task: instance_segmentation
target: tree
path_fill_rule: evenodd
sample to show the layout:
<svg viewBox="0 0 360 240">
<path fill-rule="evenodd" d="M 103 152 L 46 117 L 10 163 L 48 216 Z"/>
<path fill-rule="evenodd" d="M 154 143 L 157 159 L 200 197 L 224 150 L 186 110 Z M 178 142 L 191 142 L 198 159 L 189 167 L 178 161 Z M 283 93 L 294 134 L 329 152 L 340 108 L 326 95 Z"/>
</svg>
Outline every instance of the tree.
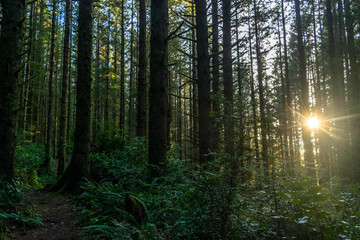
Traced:
<svg viewBox="0 0 360 240">
<path fill-rule="evenodd" d="M 0 74 L 1 78 L 0 85 L 0 165 L 0 179 L 11 180 L 14 178 L 14 155 L 16 143 L 15 129 L 16 109 L 16 86 L 21 68 L 21 57 L 23 44 L 22 40 L 23 24 L 25 16 L 25 0 L 1 0 L 2 10 L 1 32 L 0 41 L 1 46 L 0 51 Z"/>
<path fill-rule="evenodd" d="M 234 126 L 232 116 L 233 118 L 233 87 L 232 64 L 232 57 L 231 34 L 231 0 L 223 0 L 223 24 L 224 48 L 223 59 L 224 89 L 225 105 L 224 109 L 224 113 L 226 117 L 224 128 L 225 142 L 225 152 L 231 156 L 235 155 L 234 154 L 234 145 L 233 136 Z"/>
<path fill-rule="evenodd" d="M 220 90 L 219 85 L 219 77 L 220 73 L 219 68 L 219 25 L 218 2 L 217 0 L 213 0 L 212 3 L 212 50 L 213 54 L 212 63 L 212 93 L 215 98 L 219 94 Z M 213 141 L 213 145 L 212 149 L 214 150 L 218 149 L 219 142 L 220 138 L 220 128 L 218 123 L 216 123 L 216 119 L 214 119 L 213 124 L 213 130 L 212 135 Z M 212 110 L 215 115 L 218 116 L 220 112 L 220 108 L 219 104 L 217 100 L 212 100 Z"/>
<path fill-rule="evenodd" d="M 150 173 L 152 177 L 159 177 L 165 175 L 166 162 L 167 140 L 167 103 L 168 63 L 168 27 L 167 23 L 168 19 L 168 0 L 151 0 L 151 19 L 150 60 L 150 72 L 149 121 L 149 161 Z"/>
<path fill-rule="evenodd" d="M 211 128 L 210 109 L 211 105 L 210 98 L 210 77 L 209 68 L 208 37 L 207 14 L 207 9 L 206 0 L 195 0 L 196 18 L 196 38 L 197 48 L 197 70 L 198 76 L 197 80 L 198 86 L 198 105 L 199 113 L 198 117 L 199 133 L 199 144 L 200 162 L 203 163 L 208 161 L 209 159 L 208 153 L 211 148 Z"/>
<path fill-rule="evenodd" d="M 125 0 L 122 0 L 121 5 L 121 25 L 122 29 L 121 30 L 121 56 L 120 69 L 121 73 L 120 80 L 120 116 L 119 125 L 120 129 L 122 132 L 123 136 L 125 136 L 125 85 L 125 24 L 124 26 L 125 19 L 125 15 L 124 8 Z"/>
<path fill-rule="evenodd" d="M 146 0 L 140 0 L 139 5 L 139 62 L 138 81 L 138 85 L 137 108 L 137 116 L 136 135 L 142 137 L 146 137 L 146 60 L 146 4 Z"/>
<path fill-rule="evenodd" d="M 326 11 L 328 34 L 328 53 L 330 64 L 330 83 L 332 89 L 333 103 L 334 104 L 333 111 L 334 116 L 338 117 L 346 115 L 344 106 L 346 106 L 345 97 L 344 81 L 343 72 L 343 62 L 336 55 L 336 48 L 339 46 L 336 46 L 335 41 L 332 12 L 331 0 L 326 0 Z M 344 130 L 344 120 L 340 119 L 335 121 L 335 126 L 338 130 L 336 134 L 337 136 L 336 145 L 335 147 L 338 161 L 339 167 L 342 167 L 340 163 L 345 160 L 344 156 L 346 139 Z M 343 176 L 346 176 L 346 173 L 343 173 Z"/>
<path fill-rule="evenodd" d="M 299 54 L 298 60 L 299 62 L 299 69 L 300 101 L 299 105 L 300 111 L 301 117 L 302 115 L 301 124 L 302 136 L 304 144 L 304 148 L 305 152 L 304 154 L 305 162 L 305 166 L 308 168 L 310 175 L 315 176 L 314 173 L 315 164 L 314 163 L 313 149 L 311 139 L 311 134 L 310 130 L 306 125 L 306 120 L 309 115 L 309 89 L 306 74 L 306 65 L 305 50 L 303 40 L 302 24 L 300 10 L 300 4 L 299 0 L 295 0 L 296 20 L 297 42 L 297 46 Z"/>
<path fill-rule="evenodd" d="M 253 5 L 254 3 L 254 8 L 255 14 L 254 18 L 255 36 L 256 41 L 255 44 L 257 64 L 257 68 L 258 76 L 257 76 L 259 84 L 259 95 L 260 107 L 261 129 L 261 136 L 262 150 L 261 152 L 263 159 L 264 172 L 267 177 L 269 174 L 269 161 L 268 152 L 267 129 L 267 122 L 265 112 L 265 103 L 263 77 L 263 58 L 260 46 L 260 35 L 258 22 L 260 17 L 258 8 L 257 4 L 257 0 L 254 0 Z"/>
<path fill-rule="evenodd" d="M 345 13 L 348 45 L 348 51 L 350 63 L 349 92 L 349 103 L 350 113 L 355 115 L 359 113 L 360 109 L 360 67 L 359 62 L 357 62 L 358 53 L 356 51 L 354 35 L 354 16 L 351 10 L 351 2 L 348 0 L 344 0 L 345 9 Z M 360 167 L 360 151 L 358 146 L 360 145 L 360 134 L 359 117 L 354 117 L 356 118 L 351 119 L 351 124 L 352 134 L 351 132 L 352 144 L 353 150 L 351 158 L 354 163 L 350 165 L 354 167 L 352 173 L 353 180 L 360 180 L 358 172 Z"/>
<path fill-rule="evenodd" d="M 44 167 L 48 170 L 50 170 L 51 166 L 51 161 L 50 163 L 51 157 L 51 146 L 52 134 L 53 121 L 52 117 L 53 105 L 53 94 L 54 76 L 55 54 L 55 44 L 56 22 L 56 0 L 53 1 L 52 16 L 52 26 L 51 35 L 50 58 L 49 71 L 48 90 L 48 94 L 47 117 L 46 137 L 45 148 L 45 158 Z"/>
<path fill-rule="evenodd" d="M 76 99 L 77 104 L 76 113 L 76 119 L 74 137 L 74 148 L 71 161 L 68 167 L 63 175 L 56 184 L 49 188 L 52 191 L 58 191 L 58 190 L 76 193 L 80 191 L 79 183 L 85 178 L 90 178 L 90 165 L 89 161 L 90 145 L 90 127 L 91 105 L 91 95 L 92 69 L 91 65 L 92 59 L 92 43 L 93 21 L 92 17 L 93 9 L 93 0 L 79 0 L 79 18 L 78 23 L 79 27 L 78 60 L 77 92 Z"/>
<path fill-rule="evenodd" d="M 64 45 L 63 54 L 63 63 L 62 82 L 61 95 L 60 118 L 59 134 L 58 149 L 58 154 L 57 156 L 58 160 L 58 164 L 57 175 L 60 176 L 64 173 L 65 159 L 65 152 L 66 136 L 67 110 L 68 91 L 69 77 L 70 51 L 70 28 L 71 12 L 71 8 L 72 0 L 66 0 L 65 13 Z"/>
</svg>

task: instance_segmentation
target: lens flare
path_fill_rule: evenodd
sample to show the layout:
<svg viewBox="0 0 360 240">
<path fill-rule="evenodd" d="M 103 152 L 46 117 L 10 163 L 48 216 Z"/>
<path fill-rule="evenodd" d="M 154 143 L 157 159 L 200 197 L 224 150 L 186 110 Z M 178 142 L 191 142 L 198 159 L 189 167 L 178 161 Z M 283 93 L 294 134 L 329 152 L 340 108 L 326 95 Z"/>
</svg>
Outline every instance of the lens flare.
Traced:
<svg viewBox="0 0 360 240">
<path fill-rule="evenodd" d="M 317 128 L 319 126 L 319 122 L 317 118 L 316 117 L 312 117 L 308 119 L 308 123 L 307 121 L 309 127 L 313 129 L 313 128 Z"/>
</svg>

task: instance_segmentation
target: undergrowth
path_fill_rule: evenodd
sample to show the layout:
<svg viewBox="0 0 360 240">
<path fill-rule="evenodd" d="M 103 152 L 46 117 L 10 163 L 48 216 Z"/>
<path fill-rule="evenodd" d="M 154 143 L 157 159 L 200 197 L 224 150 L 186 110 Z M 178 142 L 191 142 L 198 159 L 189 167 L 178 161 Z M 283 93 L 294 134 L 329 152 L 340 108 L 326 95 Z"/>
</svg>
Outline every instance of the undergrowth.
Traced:
<svg viewBox="0 0 360 240">
<path fill-rule="evenodd" d="M 40 167 L 44 159 L 44 149 L 43 145 L 29 144 L 28 145 L 16 148 L 15 155 L 15 180 L 12 182 L 8 182 L 0 181 L 0 239 L 8 239 L 12 231 L 17 228 L 31 228 L 36 227 L 42 224 L 39 214 L 35 212 L 25 199 L 24 194 L 27 190 L 42 188 L 44 179 L 49 178 L 50 174 L 44 174 L 44 171 Z"/>
<path fill-rule="evenodd" d="M 100 147 L 91 154 L 91 163 L 94 180 L 83 183 L 84 192 L 79 198 L 82 206 L 81 221 L 85 225 L 82 239 L 208 239 L 224 239 L 224 234 L 229 239 L 359 239 L 360 221 L 359 203 L 360 191 L 356 186 L 345 188 L 334 188 L 330 191 L 328 186 L 317 186 L 312 179 L 305 177 L 300 173 L 290 175 L 274 172 L 271 180 L 264 182 L 260 188 L 253 185 L 253 180 L 238 184 L 235 188 L 231 186 L 229 159 L 221 155 L 213 155 L 214 160 L 209 164 L 201 166 L 179 158 L 177 152 L 169 152 L 166 178 L 160 179 L 151 179 L 148 174 L 146 141 L 140 138 L 125 141 L 112 138 L 110 143 L 101 143 L 110 148 Z M 132 196 L 143 211 L 138 212 L 126 205 L 126 196 Z M 231 192 L 236 192 L 229 205 L 226 200 Z M 255 169 L 246 169 L 251 172 Z"/>
</svg>

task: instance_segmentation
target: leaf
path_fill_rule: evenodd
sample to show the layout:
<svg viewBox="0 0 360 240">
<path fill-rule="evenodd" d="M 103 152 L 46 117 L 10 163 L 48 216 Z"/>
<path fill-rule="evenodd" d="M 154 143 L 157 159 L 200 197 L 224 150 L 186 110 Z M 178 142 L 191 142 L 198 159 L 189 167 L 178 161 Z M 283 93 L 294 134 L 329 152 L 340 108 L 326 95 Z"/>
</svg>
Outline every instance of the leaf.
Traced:
<svg viewBox="0 0 360 240">
<path fill-rule="evenodd" d="M 279 192 L 276 194 L 286 200 L 290 200 L 291 198 L 288 194 L 280 192 Z"/>
<path fill-rule="evenodd" d="M 127 212 L 121 209 L 115 207 L 115 210 L 131 224 L 137 228 L 138 229 L 140 229 L 140 225 L 139 224 L 135 218 L 134 216 Z"/>
<path fill-rule="evenodd" d="M 319 186 L 314 186 L 310 188 L 309 187 L 308 193 L 312 194 L 316 194 L 320 192 L 321 192 L 322 188 Z"/>
<path fill-rule="evenodd" d="M 308 222 L 308 216 L 304 216 L 303 218 L 296 220 L 294 220 L 295 222 L 299 224 L 303 224 Z"/>
</svg>

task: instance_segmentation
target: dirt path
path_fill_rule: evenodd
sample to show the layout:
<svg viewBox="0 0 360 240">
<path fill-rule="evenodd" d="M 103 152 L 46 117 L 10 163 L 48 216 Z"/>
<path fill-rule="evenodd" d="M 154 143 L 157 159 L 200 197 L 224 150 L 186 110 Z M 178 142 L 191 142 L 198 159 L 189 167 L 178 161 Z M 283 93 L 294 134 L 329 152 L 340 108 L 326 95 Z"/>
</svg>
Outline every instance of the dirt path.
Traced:
<svg viewBox="0 0 360 240">
<path fill-rule="evenodd" d="M 81 229 L 77 222 L 78 211 L 77 210 L 74 201 L 66 197 L 58 196 L 51 193 L 37 191 L 33 191 L 26 194 L 26 198 L 31 204 L 35 206 L 35 210 L 41 215 L 43 225 L 38 228 L 26 230 L 17 229 L 12 236 L 12 239 L 31 240 L 75 240 L 80 238 L 77 237 Z"/>
</svg>

